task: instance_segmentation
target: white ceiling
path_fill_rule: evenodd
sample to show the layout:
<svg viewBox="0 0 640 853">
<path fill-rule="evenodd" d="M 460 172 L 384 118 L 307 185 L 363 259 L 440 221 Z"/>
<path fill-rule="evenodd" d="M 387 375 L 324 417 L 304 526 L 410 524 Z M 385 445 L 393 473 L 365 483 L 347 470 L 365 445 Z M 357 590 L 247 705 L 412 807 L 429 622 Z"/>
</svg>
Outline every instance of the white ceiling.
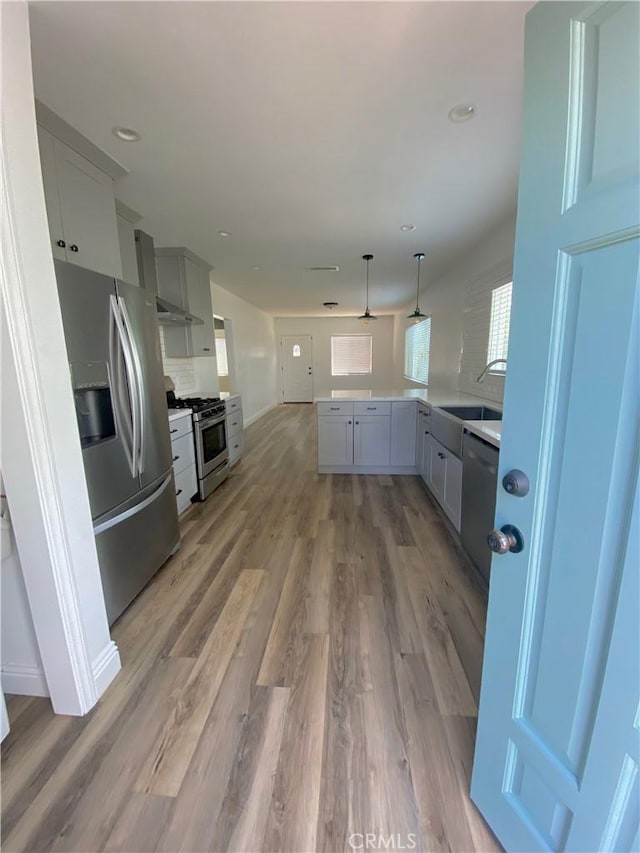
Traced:
<svg viewBox="0 0 640 853">
<path fill-rule="evenodd" d="M 160 245 L 185 245 L 214 264 L 214 281 L 275 315 L 323 315 L 322 301 L 339 301 L 338 313 L 361 313 L 364 301 L 364 253 L 372 252 L 370 307 L 375 314 L 403 307 L 415 297 L 415 251 L 427 252 L 422 274 L 423 289 L 466 248 L 515 210 L 520 135 L 524 16 L 532 2 L 481 2 L 43 2 L 31 7 L 33 64 L 36 94 L 43 102 L 131 171 L 117 187 L 118 198 L 144 215 L 142 225 Z M 449 108 L 464 101 L 478 105 L 477 117 L 461 125 L 447 121 Z M 135 145 L 117 140 L 110 131 L 115 124 L 133 127 L 143 135 Z M 308 272 L 306 266 L 339 264 L 339 273 Z M 417 225 L 415 233 L 400 232 L 403 222 Z M 230 238 L 219 237 L 218 229 L 233 232 Z"/>
</svg>

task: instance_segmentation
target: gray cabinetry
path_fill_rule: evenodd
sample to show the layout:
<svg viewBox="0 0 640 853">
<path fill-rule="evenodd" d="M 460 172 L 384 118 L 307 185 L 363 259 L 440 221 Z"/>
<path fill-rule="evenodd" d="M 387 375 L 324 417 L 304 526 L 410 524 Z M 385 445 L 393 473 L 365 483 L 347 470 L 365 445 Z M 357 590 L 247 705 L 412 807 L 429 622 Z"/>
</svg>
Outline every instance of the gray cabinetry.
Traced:
<svg viewBox="0 0 640 853">
<path fill-rule="evenodd" d="M 425 434 L 425 456 L 424 469 L 421 473 L 425 482 L 458 532 L 461 527 L 462 466 L 462 461 L 430 434 Z"/>
<path fill-rule="evenodd" d="M 167 326 L 164 331 L 165 353 L 167 357 L 191 357 L 196 356 L 215 357 L 215 344 L 213 314 L 209 273 L 212 268 L 210 264 L 197 256 L 184 247 L 156 248 L 156 264 L 158 276 L 158 291 L 161 296 L 203 322 L 176 326 Z"/>
<path fill-rule="evenodd" d="M 118 232 L 115 207 L 114 182 L 110 176 L 39 124 L 38 133 L 43 183 L 53 255 L 59 259 L 118 278 L 122 277 Z"/>
<path fill-rule="evenodd" d="M 239 461 L 243 454 L 244 442 L 242 400 L 238 395 L 227 399 L 225 404 L 226 416 L 226 434 L 230 468 Z"/>
<path fill-rule="evenodd" d="M 117 224 L 122 270 L 122 279 L 127 282 L 138 286 L 140 285 L 135 240 L 135 228 L 141 217 L 134 211 L 116 199 Z"/>
<path fill-rule="evenodd" d="M 190 411 L 185 414 L 171 417 L 169 425 L 175 486 L 176 502 L 179 515 L 191 505 L 191 498 L 198 492 L 196 469 L 192 417 Z"/>
<path fill-rule="evenodd" d="M 391 466 L 402 466 L 413 467 L 416 463 L 416 427 L 417 409 L 415 401 L 399 402 L 394 401 L 391 405 L 391 439 L 390 462 Z"/>
</svg>

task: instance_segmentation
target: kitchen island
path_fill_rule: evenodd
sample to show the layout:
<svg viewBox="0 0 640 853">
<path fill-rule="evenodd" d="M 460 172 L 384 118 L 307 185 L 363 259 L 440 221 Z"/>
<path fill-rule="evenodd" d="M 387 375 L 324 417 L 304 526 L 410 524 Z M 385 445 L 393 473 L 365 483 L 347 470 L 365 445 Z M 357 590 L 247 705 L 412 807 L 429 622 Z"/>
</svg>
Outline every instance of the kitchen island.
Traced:
<svg viewBox="0 0 640 853">
<path fill-rule="evenodd" d="M 364 427 L 361 417 L 385 416 L 393 418 L 394 408 L 397 413 L 395 421 L 401 420 L 399 412 L 404 411 L 405 432 L 412 417 L 418 418 L 421 405 L 423 410 L 437 409 L 443 417 L 460 421 L 442 410 L 443 406 L 484 406 L 494 409 L 501 409 L 501 405 L 484 398 L 454 391 L 425 388 L 421 389 L 365 390 L 332 390 L 320 393 L 315 398 L 320 428 L 320 418 L 331 417 L 345 417 L 344 427 Z M 410 454 L 405 447 L 405 453 L 401 456 L 390 448 L 388 462 L 386 452 L 382 449 L 377 463 L 361 465 L 355 458 L 348 462 L 349 448 L 345 448 L 341 456 L 339 449 L 325 454 L 320 451 L 321 430 L 319 432 L 319 450 L 318 469 L 320 473 L 418 473 L 419 449 L 414 446 L 414 458 L 411 462 Z M 500 448 L 502 420 L 463 420 L 464 429 L 476 435 L 495 447 Z M 386 434 L 385 425 L 380 423 L 377 432 Z M 389 439 L 392 439 L 392 423 L 389 423 Z M 337 434 L 337 426 L 330 431 Z M 360 422 L 356 425 L 356 413 Z M 368 471 L 362 467 L 377 469 Z M 382 467 L 387 470 L 376 470 Z"/>
<path fill-rule="evenodd" d="M 463 393 L 424 388 L 375 391 L 365 390 L 334 390 L 316 396 L 318 436 L 318 470 L 319 474 L 354 473 L 361 474 L 420 475 L 458 532 L 461 528 L 462 487 L 463 475 L 462 446 L 464 433 L 471 433 L 493 448 L 499 449 L 502 431 L 502 421 L 484 416 L 501 412 L 493 401 Z M 457 415 L 445 410 L 452 408 L 473 407 L 485 418 L 464 420 L 460 411 Z"/>
</svg>

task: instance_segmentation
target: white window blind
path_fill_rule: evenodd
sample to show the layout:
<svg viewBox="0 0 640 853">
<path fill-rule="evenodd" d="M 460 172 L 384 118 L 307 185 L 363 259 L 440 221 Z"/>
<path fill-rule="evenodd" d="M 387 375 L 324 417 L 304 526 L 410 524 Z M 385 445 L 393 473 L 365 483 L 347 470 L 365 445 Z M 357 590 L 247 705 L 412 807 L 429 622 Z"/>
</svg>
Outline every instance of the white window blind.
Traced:
<svg viewBox="0 0 640 853">
<path fill-rule="evenodd" d="M 428 318 L 406 328 L 405 335 L 405 377 L 428 385 L 429 373 L 430 340 L 431 330 L 431 317 Z"/>
<path fill-rule="evenodd" d="M 512 281 L 492 290 L 490 325 L 487 358 L 487 363 L 497 359 L 507 359 L 510 324 L 512 289 Z M 498 370 L 503 371 L 504 366 Z"/>
<path fill-rule="evenodd" d="M 372 373 L 372 335 L 341 335 L 331 337 L 331 371 L 333 376 L 365 375 Z"/>
<path fill-rule="evenodd" d="M 220 337 L 216 336 L 215 341 L 217 364 L 217 371 L 219 376 L 228 376 L 228 364 L 227 357 L 226 340 L 224 336 Z"/>
</svg>

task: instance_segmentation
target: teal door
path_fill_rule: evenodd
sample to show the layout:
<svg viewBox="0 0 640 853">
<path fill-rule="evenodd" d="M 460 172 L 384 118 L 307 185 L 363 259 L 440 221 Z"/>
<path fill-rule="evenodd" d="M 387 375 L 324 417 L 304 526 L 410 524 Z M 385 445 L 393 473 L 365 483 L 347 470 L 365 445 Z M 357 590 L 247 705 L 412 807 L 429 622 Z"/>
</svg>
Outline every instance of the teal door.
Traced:
<svg viewBox="0 0 640 853">
<path fill-rule="evenodd" d="M 526 22 L 524 125 L 514 272 L 513 305 L 499 479 L 512 467 L 525 471 L 532 487 L 526 497 L 511 496 L 499 486 L 496 525 L 514 524 L 525 538 L 522 552 L 493 557 L 483 678 L 471 795 L 507 851 L 567 850 L 580 851 L 638 851 L 639 759 L 640 715 L 638 491 L 639 437 L 639 127 L 639 3 L 546 2 L 533 7 Z"/>
</svg>

